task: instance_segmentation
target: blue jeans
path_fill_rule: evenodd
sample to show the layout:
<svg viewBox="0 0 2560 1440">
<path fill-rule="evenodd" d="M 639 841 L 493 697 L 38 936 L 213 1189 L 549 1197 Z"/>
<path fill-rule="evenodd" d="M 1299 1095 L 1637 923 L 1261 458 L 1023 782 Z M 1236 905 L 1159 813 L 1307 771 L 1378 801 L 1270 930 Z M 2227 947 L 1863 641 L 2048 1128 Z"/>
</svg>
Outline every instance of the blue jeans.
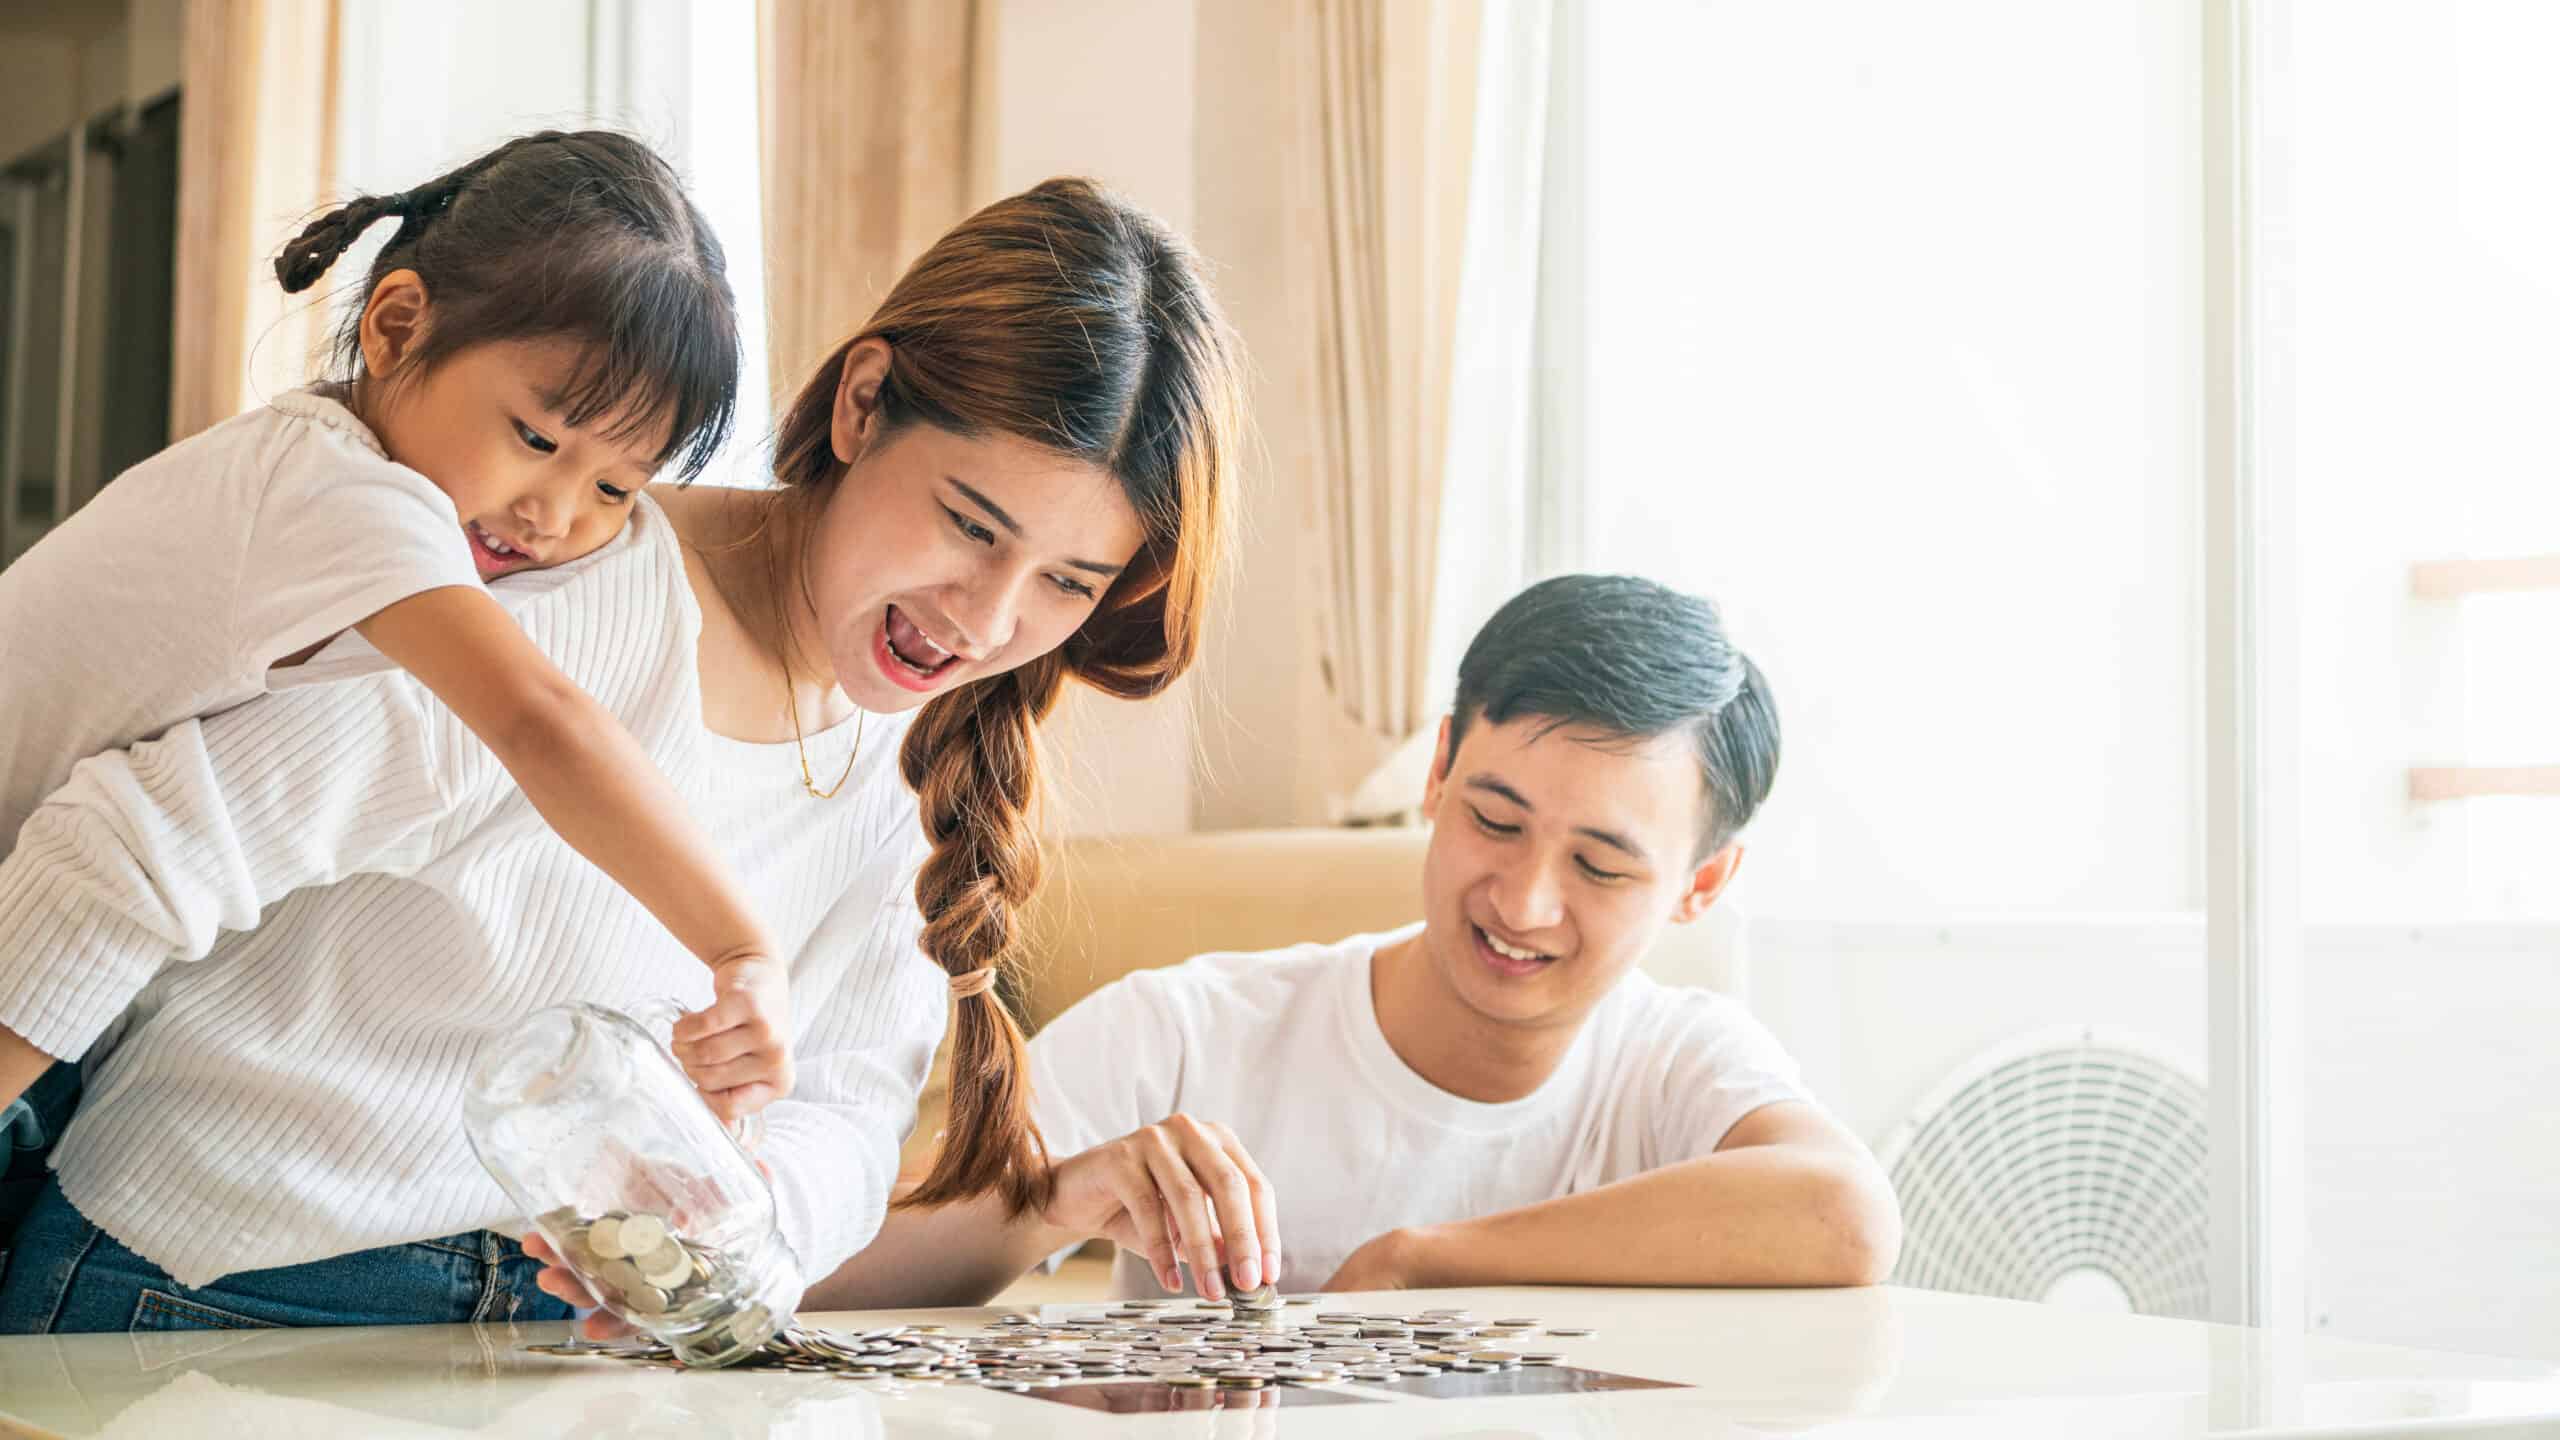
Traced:
<svg viewBox="0 0 2560 1440">
<path fill-rule="evenodd" d="M 566 1320 L 571 1307 L 534 1287 L 538 1266 L 514 1241 L 483 1231 L 356 1252 L 305 1264 L 234 1273 L 204 1287 L 184 1287 L 81 1216 L 62 1194 L 58 1181 L 49 1180 L 21 1225 L 0 1286 L 0 1333 L 53 1333 Z"/>
<path fill-rule="evenodd" d="M 4 1274 L 13 1234 L 50 1179 L 47 1160 L 77 1108 L 82 1092 L 82 1073 L 78 1062 L 56 1062 L 19 1096 L 0 1109 L 0 1272 Z"/>
</svg>

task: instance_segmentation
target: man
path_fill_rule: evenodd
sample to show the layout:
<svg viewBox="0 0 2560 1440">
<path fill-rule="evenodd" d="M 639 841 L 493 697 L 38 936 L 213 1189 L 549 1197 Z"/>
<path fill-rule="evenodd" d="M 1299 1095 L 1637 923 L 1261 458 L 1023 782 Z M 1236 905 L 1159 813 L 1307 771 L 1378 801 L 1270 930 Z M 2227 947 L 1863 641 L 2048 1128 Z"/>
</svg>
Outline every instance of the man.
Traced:
<svg viewBox="0 0 2560 1440">
<path fill-rule="evenodd" d="M 1156 1176 L 1166 1215 L 1002 1216 L 988 1204 L 901 1215 L 811 1303 L 978 1300 L 1008 1282 L 1069 1230 L 1110 1234 L 1123 1245 L 1114 1284 L 1123 1295 L 1176 1291 L 1188 1261 L 1204 1294 L 1272 1279 L 1289 1291 L 1517 1284 L 1838 1285 L 1881 1281 L 1899 1247 L 1900 1221 L 1887 1179 L 1864 1146 L 1809 1099 L 1776 1041 L 1732 999 L 1658 984 L 1636 968 L 1665 925 L 1693 922 L 1717 900 L 1741 862 L 1738 834 L 1771 789 L 1780 731 L 1766 679 L 1728 640 L 1712 604 L 1640 579 L 1574 574 L 1534 586 L 1503 606 L 1468 648 L 1425 795 L 1431 834 L 1416 926 L 1256 955 L 1210 955 L 1106 985 L 1053 1022 L 1032 1042 L 1034 1106 L 1053 1155 L 1076 1155 L 1109 1140 L 1118 1162 Z M 1069 1208 L 1109 1209 L 1089 1188 Z"/>
</svg>

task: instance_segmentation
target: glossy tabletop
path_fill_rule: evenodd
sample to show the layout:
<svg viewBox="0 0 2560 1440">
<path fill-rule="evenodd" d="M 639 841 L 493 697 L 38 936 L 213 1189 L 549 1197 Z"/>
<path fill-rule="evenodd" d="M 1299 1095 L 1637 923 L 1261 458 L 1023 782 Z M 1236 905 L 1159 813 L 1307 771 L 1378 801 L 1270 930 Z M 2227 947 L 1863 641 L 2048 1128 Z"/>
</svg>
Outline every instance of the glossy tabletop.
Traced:
<svg viewBox="0 0 2560 1440">
<path fill-rule="evenodd" d="M 1325 1308 L 1406 1314 L 1442 1305 L 1595 1330 L 1590 1337 L 1539 1341 L 1576 1367 L 1674 1384 L 1668 1388 L 1429 1399 L 1352 1384 L 1300 1401 L 1293 1391 L 1187 1393 L 1182 1402 L 1222 1409 L 1122 1415 L 973 1387 L 776 1372 L 681 1372 L 611 1360 L 528 1353 L 523 1345 L 565 1339 L 565 1325 L 0 1337 L 0 1435 L 224 1437 L 367 1436 L 1158 1436 L 1162 1437 L 1605 1436 L 2082 1436 L 2560 1434 L 2560 1364 L 2413 1350 L 1893 1288 L 1812 1293 L 1539 1288 L 1326 1297 Z M 808 1324 L 852 1328 L 907 1321 L 973 1328 L 1012 1308 L 803 1316 Z M 1101 1305 L 1047 1305 L 1042 1316 L 1095 1313 Z"/>
</svg>

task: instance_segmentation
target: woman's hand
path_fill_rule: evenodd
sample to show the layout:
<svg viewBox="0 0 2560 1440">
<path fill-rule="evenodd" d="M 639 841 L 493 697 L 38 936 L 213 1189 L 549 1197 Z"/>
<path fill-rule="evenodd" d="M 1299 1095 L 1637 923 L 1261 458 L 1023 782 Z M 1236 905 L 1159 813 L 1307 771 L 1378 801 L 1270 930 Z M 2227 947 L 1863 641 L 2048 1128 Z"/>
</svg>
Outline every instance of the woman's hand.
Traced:
<svg viewBox="0 0 2560 1440">
<path fill-rule="evenodd" d="M 537 1288 L 577 1308 L 595 1310 L 579 1327 L 584 1337 L 594 1340 L 616 1340 L 636 1333 L 634 1328 L 607 1309 L 544 1235 L 537 1231 L 522 1236 L 523 1251 L 542 1265 L 535 1280 Z M 685 1229 L 694 1206 L 709 1198 L 707 1190 L 698 1191 L 679 1177 L 671 1188 L 652 1183 L 654 1209 L 675 1219 L 678 1231 Z M 768 1187 L 773 1181 L 772 1169 L 763 1159 L 751 1157 Z"/>
<path fill-rule="evenodd" d="M 1268 1181 L 1228 1126 L 1178 1115 L 1084 1151 L 1054 1165 L 1054 1196 L 1041 1218 L 1048 1225 L 1080 1236 L 1108 1238 L 1123 1250 L 1146 1257 L 1161 1288 L 1173 1293 L 1183 1289 L 1180 1265 L 1187 1260 L 1204 1299 L 1223 1299 L 1229 1282 L 1244 1290 L 1275 1282 L 1282 1268 L 1276 1201 Z"/>
<path fill-rule="evenodd" d="M 543 1265 L 536 1278 L 537 1288 L 577 1308 L 595 1310 L 579 1325 L 579 1332 L 587 1339 L 600 1341 L 624 1338 L 634 1333 L 631 1327 L 611 1312 L 600 1307 L 600 1303 L 542 1235 L 535 1231 L 524 1236 L 521 1243 L 525 1252 Z"/>
</svg>

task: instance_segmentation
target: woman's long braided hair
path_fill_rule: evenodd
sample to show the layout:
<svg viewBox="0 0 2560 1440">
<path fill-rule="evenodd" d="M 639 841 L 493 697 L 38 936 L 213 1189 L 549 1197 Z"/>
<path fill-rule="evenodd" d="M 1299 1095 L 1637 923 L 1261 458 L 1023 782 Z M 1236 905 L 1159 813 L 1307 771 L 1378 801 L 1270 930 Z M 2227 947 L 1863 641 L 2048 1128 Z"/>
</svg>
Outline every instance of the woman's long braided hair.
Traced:
<svg viewBox="0 0 2560 1440">
<path fill-rule="evenodd" d="M 879 338 L 892 354 L 877 400 L 884 433 L 923 423 L 965 436 L 1008 434 L 1101 468 L 1119 481 L 1146 534 L 1138 554 L 1064 646 L 1009 672 L 971 682 L 927 703 L 907 733 L 900 758 L 933 848 L 916 884 L 925 953 L 955 977 L 1013 961 L 1019 912 L 1039 884 L 1037 730 L 1072 678 L 1124 699 L 1155 695 L 1183 673 L 1198 652 L 1207 602 L 1227 544 L 1227 510 L 1243 425 L 1241 353 L 1193 251 L 1152 216 L 1089 181 L 1058 178 L 980 211 L 939 240 L 901 278 L 865 326 L 818 367 L 783 420 L 776 440 L 775 477 L 800 503 L 815 504 L 845 475 L 830 442 L 836 384 L 853 344 Z M 1023 1034 L 996 990 L 958 1001 L 948 1126 L 930 1175 L 900 1203 L 927 1206 L 995 1191 L 1017 1212 L 1046 1200 L 1047 1157 L 1030 1115 Z"/>
</svg>

